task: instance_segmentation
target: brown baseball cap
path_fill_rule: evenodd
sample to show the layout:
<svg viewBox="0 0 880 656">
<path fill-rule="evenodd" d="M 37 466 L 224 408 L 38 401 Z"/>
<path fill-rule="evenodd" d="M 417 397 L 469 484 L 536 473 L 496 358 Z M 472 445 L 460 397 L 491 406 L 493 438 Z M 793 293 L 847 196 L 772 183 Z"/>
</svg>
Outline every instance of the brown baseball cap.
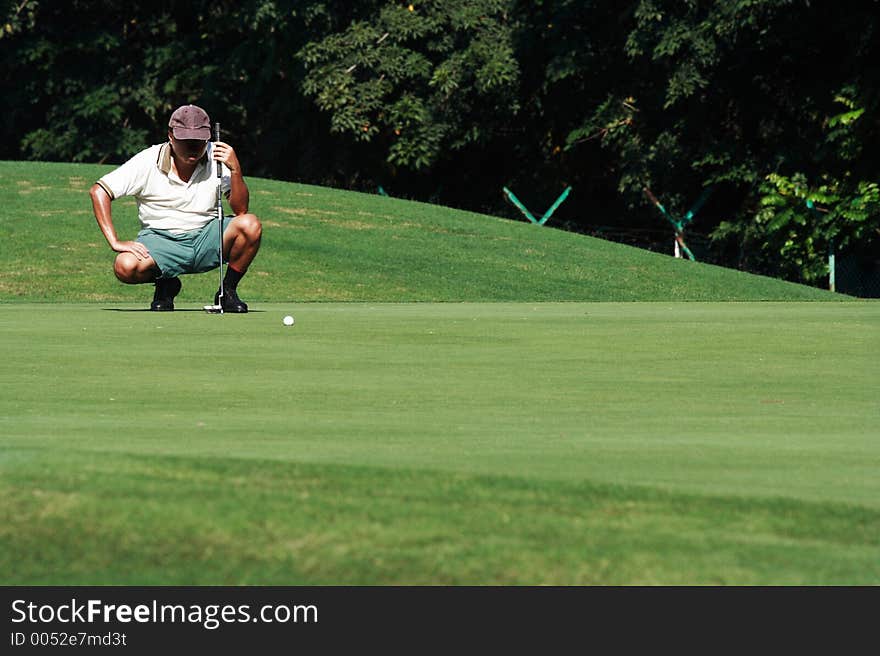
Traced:
<svg viewBox="0 0 880 656">
<path fill-rule="evenodd" d="M 209 140 L 211 136 L 210 120 L 207 113 L 200 107 L 193 105 L 184 105 L 174 111 L 169 121 L 169 126 L 175 139 L 190 139 Z"/>
</svg>

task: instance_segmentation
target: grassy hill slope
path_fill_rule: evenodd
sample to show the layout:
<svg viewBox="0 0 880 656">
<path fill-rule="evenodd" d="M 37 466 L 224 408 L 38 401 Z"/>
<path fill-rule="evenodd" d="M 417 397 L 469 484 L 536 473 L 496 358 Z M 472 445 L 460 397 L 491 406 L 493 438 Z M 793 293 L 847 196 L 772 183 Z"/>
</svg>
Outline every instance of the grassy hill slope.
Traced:
<svg viewBox="0 0 880 656">
<path fill-rule="evenodd" d="M 368 301 L 509 301 L 830 300 L 841 297 L 822 290 L 671 257 L 558 230 L 421 203 L 305 185 L 250 178 L 251 208 L 265 223 L 263 248 L 242 289 L 242 296 L 251 302 Z M 0 216 L 0 239 L 4 246 L 4 275 L 0 281 L 0 299 L 39 301 L 142 301 L 150 295 L 146 288 L 120 285 L 112 275 L 113 257 L 94 221 L 87 189 L 111 166 L 0 161 L 0 188 L 5 200 Z M 135 238 L 139 226 L 133 200 L 121 199 L 113 204 L 116 228 L 121 238 Z M 180 299 L 183 303 L 208 301 L 216 286 L 216 276 L 186 277 Z"/>
</svg>

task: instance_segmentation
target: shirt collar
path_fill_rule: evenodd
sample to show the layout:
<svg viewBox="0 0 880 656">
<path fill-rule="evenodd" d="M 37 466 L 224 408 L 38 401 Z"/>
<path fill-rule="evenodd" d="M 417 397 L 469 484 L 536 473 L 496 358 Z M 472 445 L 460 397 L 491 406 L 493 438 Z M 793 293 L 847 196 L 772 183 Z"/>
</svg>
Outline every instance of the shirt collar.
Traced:
<svg viewBox="0 0 880 656">
<path fill-rule="evenodd" d="M 167 175 L 170 173 L 172 166 L 172 155 L 170 142 L 166 142 L 160 149 L 157 161 L 157 165 L 160 171 Z"/>
</svg>

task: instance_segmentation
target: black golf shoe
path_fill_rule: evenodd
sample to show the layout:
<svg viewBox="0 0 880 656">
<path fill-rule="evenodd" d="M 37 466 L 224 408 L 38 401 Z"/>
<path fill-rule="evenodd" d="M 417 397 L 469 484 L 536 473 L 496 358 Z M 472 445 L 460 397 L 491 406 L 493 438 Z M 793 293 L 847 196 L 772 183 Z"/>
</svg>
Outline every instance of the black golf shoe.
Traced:
<svg viewBox="0 0 880 656">
<path fill-rule="evenodd" d="M 239 298 L 235 289 L 226 289 L 225 288 L 221 304 L 220 299 L 220 292 L 215 293 L 214 302 L 216 306 L 219 302 L 222 306 L 224 313 L 248 313 L 248 305 Z"/>
<path fill-rule="evenodd" d="M 179 278 L 175 277 L 167 279 L 158 279 L 155 284 L 155 288 L 153 300 L 150 306 L 151 311 L 174 311 L 174 299 L 181 290 L 181 282 Z"/>
</svg>

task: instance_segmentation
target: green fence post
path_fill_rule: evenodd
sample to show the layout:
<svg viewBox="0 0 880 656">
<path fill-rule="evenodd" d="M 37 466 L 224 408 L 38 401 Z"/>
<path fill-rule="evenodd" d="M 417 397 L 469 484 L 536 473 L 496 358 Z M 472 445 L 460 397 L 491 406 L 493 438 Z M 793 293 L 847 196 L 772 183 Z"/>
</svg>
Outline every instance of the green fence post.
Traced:
<svg viewBox="0 0 880 656">
<path fill-rule="evenodd" d="M 562 193 L 553 204 L 542 217 L 538 223 L 541 225 L 544 225 L 553 213 L 565 200 L 568 196 L 571 191 L 571 187 L 569 185 Z"/>
<path fill-rule="evenodd" d="M 534 217 L 529 211 L 517 198 L 507 187 L 503 187 L 503 191 L 507 196 L 512 203 L 523 213 L 530 222 L 534 224 L 538 223 Z"/>
<path fill-rule="evenodd" d="M 543 215 L 540 220 L 536 219 L 532 214 L 506 186 L 501 189 L 507 197 L 523 214 L 532 224 L 543 225 L 547 222 L 552 215 L 565 200 L 572 189 L 569 185 L 562 193 L 548 210 Z"/>
<path fill-rule="evenodd" d="M 675 239 L 676 257 L 680 257 L 679 249 L 684 252 L 691 261 L 696 261 L 696 259 L 685 243 L 684 238 L 684 226 L 691 221 L 709 197 L 712 191 L 712 187 L 706 188 L 696 202 L 682 219 L 677 219 L 672 216 L 647 187 L 643 187 L 644 192 L 661 213 L 670 223 L 674 227 Z"/>
</svg>

